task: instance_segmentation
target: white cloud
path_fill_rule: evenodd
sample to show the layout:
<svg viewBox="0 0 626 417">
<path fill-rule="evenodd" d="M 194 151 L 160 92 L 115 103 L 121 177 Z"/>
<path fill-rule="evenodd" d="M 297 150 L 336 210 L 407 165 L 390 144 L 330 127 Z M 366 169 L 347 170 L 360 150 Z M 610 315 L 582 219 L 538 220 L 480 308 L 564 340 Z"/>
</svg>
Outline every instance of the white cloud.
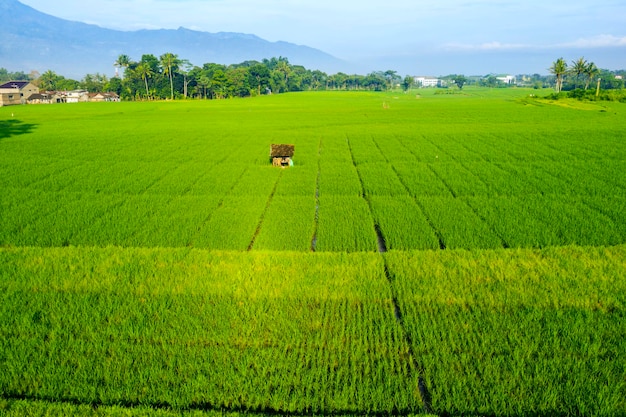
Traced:
<svg viewBox="0 0 626 417">
<path fill-rule="evenodd" d="M 484 51 L 493 51 L 512 50 L 517 49 L 532 48 L 533 46 L 528 44 L 504 43 L 494 41 L 485 43 L 477 44 L 449 43 L 442 46 L 447 50 Z"/>
<path fill-rule="evenodd" d="M 444 49 L 455 51 L 502 51 L 526 49 L 538 49 L 579 48 L 587 48 L 592 49 L 610 47 L 621 47 L 626 46 L 626 36 L 621 37 L 612 35 L 600 35 L 586 38 L 580 38 L 574 41 L 559 43 L 529 44 L 521 43 L 507 43 L 495 41 L 477 44 L 461 43 L 448 43 L 443 45 Z"/>
<path fill-rule="evenodd" d="M 576 41 L 565 43 L 556 46 L 572 48 L 594 48 L 615 47 L 619 47 L 626 46 L 626 36 L 619 37 L 617 36 L 603 34 L 594 37 L 577 39 Z"/>
</svg>

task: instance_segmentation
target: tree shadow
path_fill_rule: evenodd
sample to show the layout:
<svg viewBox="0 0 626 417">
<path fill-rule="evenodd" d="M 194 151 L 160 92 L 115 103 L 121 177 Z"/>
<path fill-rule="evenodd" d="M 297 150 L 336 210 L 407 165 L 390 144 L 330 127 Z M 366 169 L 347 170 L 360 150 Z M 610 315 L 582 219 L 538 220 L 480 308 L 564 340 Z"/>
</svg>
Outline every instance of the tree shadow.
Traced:
<svg viewBox="0 0 626 417">
<path fill-rule="evenodd" d="M 26 134 L 32 132 L 36 126 L 35 124 L 25 123 L 19 120 L 15 119 L 9 120 L 0 120 L 0 140 L 15 136 Z"/>
</svg>

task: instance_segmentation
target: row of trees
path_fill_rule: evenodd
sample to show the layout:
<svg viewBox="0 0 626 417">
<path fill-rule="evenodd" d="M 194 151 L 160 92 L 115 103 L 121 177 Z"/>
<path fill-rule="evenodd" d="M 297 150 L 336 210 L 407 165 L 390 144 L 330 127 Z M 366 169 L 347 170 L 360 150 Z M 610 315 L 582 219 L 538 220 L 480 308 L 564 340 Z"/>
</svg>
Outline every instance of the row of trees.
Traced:
<svg viewBox="0 0 626 417">
<path fill-rule="evenodd" d="M 334 89 L 358 89 L 381 90 L 389 89 L 402 82 L 402 78 L 394 71 L 374 72 L 365 76 L 340 73 L 330 75 L 318 70 L 309 70 L 302 66 L 290 64 L 287 58 L 282 57 L 267 59 L 261 61 L 247 61 L 233 65 L 226 65 L 211 63 L 198 67 L 172 53 L 166 53 L 159 57 L 149 54 L 143 55 L 139 61 L 133 61 L 128 55 L 120 55 L 114 65 L 123 71 L 123 77 L 111 83 L 111 87 L 124 99 L 203 98 L 218 99 L 294 91 Z"/>
<path fill-rule="evenodd" d="M 561 57 L 554 62 L 549 69 L 550 73 L 554 75 L 556 79 L 555 88 L 557 94 L 563 90 L 564 81 L 566 76 L 576 77 L 572 80 L 573 88 L 582 88 L 583 83 L 584 81 L 584 89 L 587 90 L 591 82 L 599 75 L 600 71 L 594 62 L 589 62 L 583 57 L 571 62 L 573 66 L 569 67 L 566 61 Z"/>
<path fill-rule="evenodd" d="M 387 90 L 401 84 L 406 90 L 413 85 L 413 77 L 407 76 L 403 79 L 393 70 L 374 72 L 367 75 L 351 75 L 340 73 L 330 75 L 318 70 L 309 70 L 299 65 L 291 65 L 286 57 L 266 59 L 262 61 L 246 61 L 239 64 L 227 65 L 208 63 L 198 67 L 172 53 L 166 53 L 159 57 L 149 54 L 143 55 L 139 61 L 134 61 L 127 55 L 120 55 L 115 63 L 116 76 L 109 79 L 103 74 L 88 74 L 80 81 L 69 79 L 50 70 L 40 74 L 34 71 L 30 74 L 18 73 L 10 73 L 0 67 L 0 79 L 30 79 L 42 90 L 47 91 L 83 89 L 93 92 L 109 91 L 116 92 L 122 99 L 131 100 L 193 98 L 219 99 L 234 97 L 242 97 L 291 91 L 320 90 Z"/>
<path fill-rule="evenodd" d="M 406 91 L 414 86 L 413 76 L 400 77 L 395 70 L 379 71 L 364 75 L 351 75 L 340 73 L 330 75 L 318 70 L 309 70 L 299 65 L 291 65 L 287 58 L 281 57 L 230 65 L 210 63 L 198 67 L 172 53 L 166 53 L 158 57 L 145 53 L 138 62 L 125 55 L 120 55 L 115 63 L 116 76 L 110 79 L 103 74 L 88 74 L 80 81 L 68 79 L 49 70 L 41 74 L 34 71 L 29 74 L 21 73 L 10 73 L 0 67 L 0 79 L 30 79 L 44 91 L 84 89 L 93 92 L 113 91 L 123 99 L 130 100 L 191 98 L 214 99 L 250 96 L 291 91 L 320 90 L 388 90 L 399 86 Z M 465 85 L 477 85 L 491 87 L 508 87 L 516 85 L 532 86 L 540 88 L 556 85 L 557 92 L 579 88 L 589 89 L 590 82 L 602 78 L 602 89 L 621 88 L 624 80 L 616 80 L 615 74 L 598 69 L 596 65 L 581 58 L 569 65 L 560 57 L 550 68 L 551 76 L 534 75 L 530 76 L 518 76 L 516 84 L 503 83 L 494 75 L 479 77 L 467 77 L 457 74 L 441 77 L 444 86 L 455 86 L 460 89 Z"/>
</svg>

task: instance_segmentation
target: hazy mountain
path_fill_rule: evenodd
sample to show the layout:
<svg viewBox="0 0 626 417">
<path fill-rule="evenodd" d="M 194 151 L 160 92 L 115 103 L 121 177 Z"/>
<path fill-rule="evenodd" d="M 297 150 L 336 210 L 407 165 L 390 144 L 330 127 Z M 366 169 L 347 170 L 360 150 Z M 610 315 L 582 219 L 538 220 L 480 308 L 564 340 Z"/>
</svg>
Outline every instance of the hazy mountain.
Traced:
<svg viewBox="0 0 626 417">
<path fill-rule="evenodd" d="M 38 11 L 15 0 L 0 0 L 0 66 L 13 71 L 25 71 L 36 70 L 43 72 L 49 69 L 67 77 L 81 79 L 85 74 L 98 72 L 110 75 L 114 72 L 113 64 L 120 54 L 125 54 L 138 61 L 142 54 L 153 54 L 158 57 L 165 52 L 170 52 L 199 66 L 208 63 L 232 64 L 250 60 L 260 60 L 280 56 L 289 58 L 290 63 L 302 65 L 310 69 L 318 69 L 330 73 L 339 71 L 346 63 L 317 49 L 285 42 L 270 42 L 253 35 L 237 33 L 212 33 L 189 30 L 181 27 L 177 30 L 154 30 L 122 31 L 107 29 L 98 26 L 65 20 Z"/>
</svg>

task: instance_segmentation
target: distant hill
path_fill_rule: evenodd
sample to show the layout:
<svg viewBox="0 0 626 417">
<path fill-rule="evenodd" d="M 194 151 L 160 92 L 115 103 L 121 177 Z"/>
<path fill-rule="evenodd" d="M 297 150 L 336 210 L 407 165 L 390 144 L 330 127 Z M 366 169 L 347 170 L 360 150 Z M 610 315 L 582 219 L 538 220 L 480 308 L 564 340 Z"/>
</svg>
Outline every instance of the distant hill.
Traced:
<svg viewBox="0 0 626 417">
<path fill-rule="evenodd" d="M 284 42 L 269 42 L 254 35 L 238 33 L 209 33 L 180 28 L 176 30 L 154 30 L 122 31 L 107 29 L 93 25 L 61 19 L 38 11 L 15 0 L 0 0 L 0 66 L 13 71 L 25 71 L 36 70 L 43 72 L 49 69 L 67 77 L 81 79 L 85 74 L 98 72 L 109 75 L 113 73 L 113 64 L 120 54 L 125 54 L 138 61 L 142 54 L 153 54 L 157 57 L 166 52 L 170 52 L 199 66 L 208 63 L 235 64 L 248 60 L 260 60 L 279 56 L 287 57 L 292 64 L 303 65 L 309 69 L 318 69 L 330 73 L 338 71 L 346 63 L 324 52 L 310 47 Z"/>
</svg>

